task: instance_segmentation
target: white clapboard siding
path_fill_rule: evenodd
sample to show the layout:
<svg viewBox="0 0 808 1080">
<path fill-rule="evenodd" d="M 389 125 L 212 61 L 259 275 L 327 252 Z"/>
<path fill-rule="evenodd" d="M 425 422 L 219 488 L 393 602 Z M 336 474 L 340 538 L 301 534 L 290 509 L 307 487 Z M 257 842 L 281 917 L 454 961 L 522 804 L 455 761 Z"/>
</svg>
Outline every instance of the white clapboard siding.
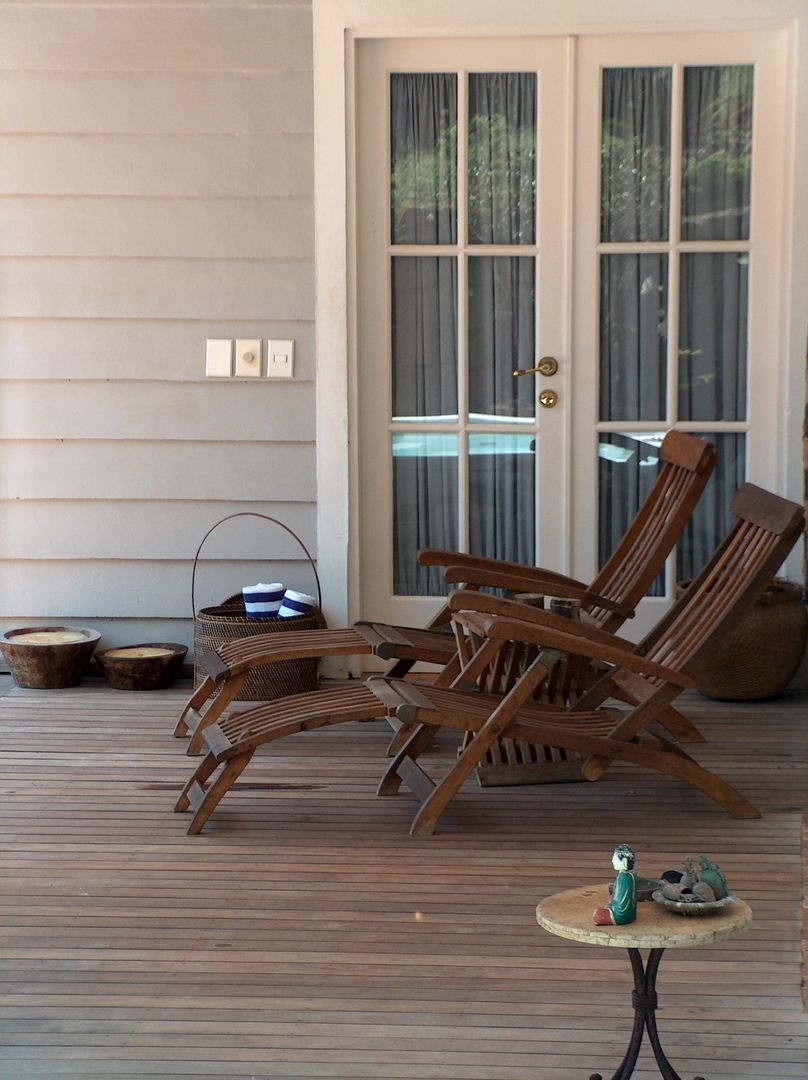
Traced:
<svg viewBox="0 0 808 1080">
<path fill-rule="evenodd" d="M 0 560 L 106 559 L 145 560 L 187 559 L 193 557 L 209 529 L 216 526 L 202 547 L 202 560 L 221 560 L 238 556 L 249 561 L 306 558 L 298 541 L 277 524 L 250 516 L 222 520 L 234 514 L 266 514 L 291 529 L 310 553 L 316 552 L 316 519 L 314 503 L 292 503 L 185 501 L 181 504 L 151 500 L 53 500 L 31 501 L 16 500 L 0 502 L 0 517 L 4 525 L 0 534 Z M 152 524 L 148 530 L 141 529 L 144 519 Z"/>
<path fill-rule="evenodd" d="M 172 196 L 178 197 L 311 195 L 312 191 L 312 138 L 309 134 L 253 135 L 235 133 L 214 135 L 34 135 L 0 134 L 0 194 Z"/>
<path fill-rule="evenodd" d="M 310 0 L 225 0 L 221 2 L 33 0 L 0 8 L 0 625 L 82 620 L 103 629 L 105 645 L 143 638 L 190 641 L 190 563 L 207 528 L 232 512 L 266 512 L 290 525 L 316 559 L 312 45 Z M 285 531 L 254 519 L 238 519 L 215 530 L 200 561 L 200 603 L 216 602 L 248 583 L 275 577 L 307 591 L 314 585 L 309 560 Z M 295 340 L 295 379 L 288 380 L 205 378 L 206 338 Z"/>
<path fill-rule="evenodd" d="M 311 13 L 309 4 L 243 3 L 209 6 L 135 2 L 125 5 L 71 3 L 65 6 L 31 0 L 24 4 L 0 5 L 0 68 L 37 71 L 114 70 L 129 71 L 178 71 L 311 70 Z"/>
<path fill-rule="evenodd" d="M 166 443 L 127 441 L 61 442 L 57 440 L 0 443 L 0 499 L 157 499 L 176 502 L 174 514 L 182 513 L 182 500 L 309 501 L 315 500 L 314 443 L 250 443 L 228 442 L 223 432 L 219 441 L 177 441 Z M 144 521 L 142 527 L 145 531 L 151 523 Z"/>
<path fill-rule="evenodd" d="M 193 72 L 72 71 L 62 72 L 0 71 L 0 133 L 23 133 L 201 134 L 208 133 L 310 133 L 312 128 L 312 84 L 309 70 L 262 72 Z"/>
<path fill-rule="evenodd" d="M 313 221 L 311 199 L 294 195 L 236 198 L 177 198 L 108 196 L 104 198 L 68 195 L 48 197 L 8 195 L 0 198 L 0 256 L 153 258 L 264 259 L 269 255 L 274 259 L 310 257 L 313 247 Z"/>
<path fill-rule="evenodd" d="M 0 561 L 0 583 L 6 611 L 2 629 L 18 624 L 20 616 L 27 619 L 32 596 L 39 596 L 39 616 L 51 620 L 62 619 L 67 612 L 73 618 L 112 617 L 125 610 L 127 617 L 183 619 L 190 618 L 192 559 L 182 561 L 75 560 L 67 561 Z M 316 588 L 310 564 L 303 558 L 299 560 L 269 562 L 262 560 L 200 561 L 196 581 L 196 607 L 217 604 L 241 589 L 243 585 L 266 581 L 279 581 L 292 588 L 314 596 Z"/>
<path fill-rule="evenodd" d="M 313 261 L 308 259 L 287 260 L 131 259 L 38 259 L 0 259 L 0 316 L 39 317 L 91 315 L 98 318 L 153 318 L 216 319 L 303 318 L 313 307 Z"/>
<path fill-rule="evenodd" d="M 116 381 L 38 382 L 7 381 L 3 385 L 0 412 L 4 440 L 44 439 L 101 440 L 210 440 L 313 442 L 315 430 L 310 383 L 263 379 L 226 379 L 216 388 L 201 382 Z"/>
<path fill-rule="evenodd" d="M 146 381 L 205 380 L 204 357 L 206 338 L 295 339 L 295 383 L 314 379 L 315 367 L 313 323 L 306 321 L 286 321 L 155 320 L 132 318 L 127 320 L 61 319 L 47 318 L 27 319 L 12 318 L 0 321 L 0 379 L 36 381 L 42 379 L 131 379 L 139 377 Z M 220 380 L 215 384 L 220 388 L 227 384 Z M 293 385 L 277 381 L 272 385 Z"/>
</svg>

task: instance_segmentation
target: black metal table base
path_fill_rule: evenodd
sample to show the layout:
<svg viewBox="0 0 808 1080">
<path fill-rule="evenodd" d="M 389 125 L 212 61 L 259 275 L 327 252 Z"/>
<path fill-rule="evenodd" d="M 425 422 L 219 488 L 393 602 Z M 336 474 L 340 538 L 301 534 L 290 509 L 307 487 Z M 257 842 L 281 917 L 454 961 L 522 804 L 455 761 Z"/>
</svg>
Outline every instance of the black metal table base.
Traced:
<svg viewBox="0 0 808 1080">
<path fill-rule="evenodd" d="M 661 1047 L 656 1022 L 657 996 L 655 987 L 657 972 L 664 949 L 660 948 L 650 950 L 647 963 L 644 968 L 640 949 L 628 948 L 634 976 L 634 989 L 632 995 L 632 1002 L 634 1010 L 634 1023 L 630 1042 L 622 1061 L 610 1080 L 627 1080 L 633 1075 L 645 1031 L 648 1035 L 663 1080 L 683 1080 L 670 1063 Z M 600 1072 L 590 1075 L 590 1080 L 604 1080 Z M 705 1080 L 699 1076 L 694 1080 Z"/>
</svg>

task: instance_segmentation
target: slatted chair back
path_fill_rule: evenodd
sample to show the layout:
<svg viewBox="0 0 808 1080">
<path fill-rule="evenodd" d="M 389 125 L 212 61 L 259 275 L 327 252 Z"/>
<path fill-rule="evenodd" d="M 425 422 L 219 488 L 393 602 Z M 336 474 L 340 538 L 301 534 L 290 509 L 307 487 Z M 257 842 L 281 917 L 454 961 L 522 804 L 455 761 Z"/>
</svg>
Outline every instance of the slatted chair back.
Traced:
<svg viewBox="0 0 808 1080">
<path fill-rule="evenodd" d="M 613 610 L 598 606 L 594 596 L 602 597 L 633 611 L 656 578 L 688 521 L 715 467 L 716 457 L 713 445 L 705 440 L 683 432 L 671 431 L 664 438 L 658 453 L 663 464 L 656 482 L 627 531 L 588 590 L 592 598 L 582 602 L 581 615 L 586 622 L 609 631 L 616 631 L 625 622 L 625 616 Z M 492 694 L 506 694 L 535 658 L 537 648 L 517 641 L 507 646 L 500 645 L 490 665 L 479 677 L 479 689 Z M 585 663 L 558 666 L 537 692 L 538 700 L 565 701 L 587 681 Z M 469 657 L 469 650 L 477 650 L 483 643 L 465 628 L 461 637 L 456 636 L 461 664 Z M 446 669 L 441 684 L 448 685 L 455 669 Z"/>
<path fill-rule="evenodd" d="M 707 441 L 682 432 L 672 431 L 664 437 L 659 453 L 663 466 L 653 487 L 627 531 L 591 585 L 592 592 L 632 609 L 636 607 L 662 569 L 667 558 L 687 523 L 715 467 L 716 459 L 714 447 Z M 607 630 L 616 630 L 624 620 L 613 612 L 589 603 L 585 608 L 589 621 Z"/>
<path fill-rule="evenodd" d="M 804 529 L 804 513 L 798 505 L 747 483 L 734 497 L 731 508 L 737 520 L 714 555 L 669 612 L 637 647 L 637 654 L 690 675 L 696 675 L 706 655 L 706 646 L 727 627 L 736 622 L 758 599 Z"/>
</svg>

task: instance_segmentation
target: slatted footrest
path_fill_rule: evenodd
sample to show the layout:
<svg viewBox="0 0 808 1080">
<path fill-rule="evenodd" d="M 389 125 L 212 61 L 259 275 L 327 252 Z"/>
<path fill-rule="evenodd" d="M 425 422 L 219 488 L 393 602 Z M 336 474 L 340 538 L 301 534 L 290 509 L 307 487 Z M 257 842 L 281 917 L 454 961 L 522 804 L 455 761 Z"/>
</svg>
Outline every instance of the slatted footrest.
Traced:
<svg viewBox="0 0 808 1080">
<path fill-rule="evenodd" d="M 573 782 L 584 780 L 581 771 L 584 755 L 567 750 L 524 741 L 502 738 L 492 746 L 476 770 L 476 776 L 481 787 L 491 787 Z"/>
<path fill-rule="evenodd" d="M 372 649 L 365 637 L 354 628 L 330 629 L 273 632 L 235 640 L 219 647 L 212 656 L 218 657 L 218 662 L 211 659 L 210 663 L 215 670 L 210 672 L 213 678 L 220 678 L 223 671 L 228 677 L 264 663 L 333 655 L 366 655 L 372 653 Z"/>
</svg>

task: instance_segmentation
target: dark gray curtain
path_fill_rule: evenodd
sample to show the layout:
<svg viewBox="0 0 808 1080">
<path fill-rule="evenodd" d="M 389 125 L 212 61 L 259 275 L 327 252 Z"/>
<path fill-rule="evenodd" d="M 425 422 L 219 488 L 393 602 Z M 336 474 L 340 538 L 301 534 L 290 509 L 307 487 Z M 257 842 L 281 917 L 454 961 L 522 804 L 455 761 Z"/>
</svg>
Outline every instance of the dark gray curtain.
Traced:
<svg viewBox="0 0 808 1080">
<path fill-rule="evenodd" d="M 458 482 L 457 473 L 457 435 L 416 434 L 393 435 L 393 494 L 394 592 L 399 595 L 445 595 L 448 591 L 443 581 L 441 568 L 420 567 L 415 556 L 420 547 L 458 548 L 457 513 Z"/>
<path fill-rule="evenodd" d="M 671 72 L 669 68 L 616 68 L 603 70 L 602 92 L 601 191 L 601 240 L 608 242 L 665 240 L 669 235 Z"/>
<path fill-rule="evenodd" d="M 751 191 L 751 164 L 754 72 L 750 65 L 710 67 L 690 67 L 685 69 L 684 86 L 682 204 L 682 238 L 688 240 L 735 240 L 748 238 Z"/>
<path fill-rule="evenodd" d="M 469 439 L 469 544 L 471 553 L 529 564 L 535 564 L 535 451 L 532 436 L 494 435 L 471 435 Z"/>
<path fill-rule="evenodd" d="M 664 421 L 666 416 L 667 328 L 667 256 L 663 254 L 613 254 L 601 256 L 600 303 L 600 361 L 599 414 L 601 420 L 637 420 Z"/>
<path fill-rule="evenodd" d="M 684 420 L 743 420 L 746 416 L 748 275 L 748 255 L 739 253 L 688 253 L 681 255 L 679 349 L 679 419 Z"/>
<path fill-rule="evenodd" d="M 468 190 L 469 244 L 531 244 L 535 242 L 536 94 L 536 75 L 532 73 L 488 73 L 469 75 Z"/>
<path fill-rule="evenodd" d="M 390 75 L 391 105 L 391 238 L 394 243 L 420 244 L 456 243 L 457 237 L 457 76 L 453 74 L 416 73 Z"/>
</svg>

